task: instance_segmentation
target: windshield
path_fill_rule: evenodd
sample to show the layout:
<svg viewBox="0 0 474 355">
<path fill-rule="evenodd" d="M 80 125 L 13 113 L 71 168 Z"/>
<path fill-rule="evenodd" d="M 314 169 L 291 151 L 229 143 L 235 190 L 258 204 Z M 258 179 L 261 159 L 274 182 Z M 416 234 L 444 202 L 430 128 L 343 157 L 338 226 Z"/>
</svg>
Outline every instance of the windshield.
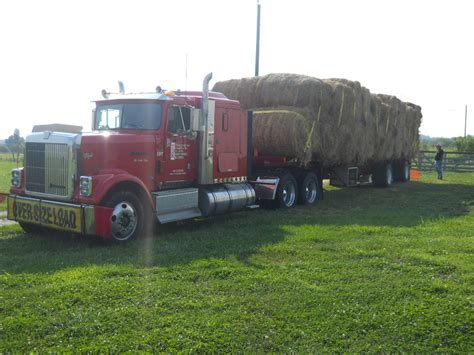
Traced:
<svg viewBox="0 0 474 355">
<path fill-rule="evenodd" d="M 122 104 L 100 105 L 96 109 L 95 130 L 102 130 L 127 129 L 150 130 L 155 130 L 160 129 L 162 117 L 162 108 L 160 104 L 152 103 L 126 103 Z"/>
</svg>

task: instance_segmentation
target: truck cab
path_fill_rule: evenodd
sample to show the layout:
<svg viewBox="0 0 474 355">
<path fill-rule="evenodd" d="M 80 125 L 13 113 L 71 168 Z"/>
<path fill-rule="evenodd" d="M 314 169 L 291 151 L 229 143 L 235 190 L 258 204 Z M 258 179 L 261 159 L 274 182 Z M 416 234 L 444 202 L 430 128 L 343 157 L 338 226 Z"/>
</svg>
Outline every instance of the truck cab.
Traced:
<svg viewBox="0 0 474 355">
<path fill-rule="evenodd" d="M 23 228 L 28 231 L 46 227 L 85 234 L 93 234 L 123 242 L 145 233 L 156 219 L 162 223 L 233 211 L 255 203 L 255 192 L 247 182 L 247 114 L 241 111 L 239 102 L 227 99 L 223 94 L 208 91 L 206 82 L 202 92 L 164 92 L 129 94 L 122 93 L 115 94 L 103 93 L 103 99 L 96 101 L 92 122 L 92 132 L 80 134 L 45 132 L 29 135 L 26 140 L 25 167 L 14 172 L 15 179 L 8 200 L 8 218 L 19 221 Z"/>
</svg>

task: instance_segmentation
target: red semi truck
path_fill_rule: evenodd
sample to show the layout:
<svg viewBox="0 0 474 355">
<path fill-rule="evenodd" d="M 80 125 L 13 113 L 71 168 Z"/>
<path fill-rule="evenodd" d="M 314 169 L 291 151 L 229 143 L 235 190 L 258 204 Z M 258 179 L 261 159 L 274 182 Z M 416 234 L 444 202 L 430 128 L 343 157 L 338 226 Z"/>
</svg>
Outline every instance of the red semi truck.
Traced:
<svg viewBox="0 0 474 355">
<path fill-rule="evenodd" d="M 294 165 L 284 156 L 259 156 L 253 153 L 251 127 L 248 123 L 248 112 L 242 111 L 238 101 L 230 100 L 220 93 L 208 91 L 211 73 L 204 80 L 202 92 L 163 92 L 160 87 L 153 93 L 125 94 L 123 90 L 117 94 L 102 92 L 104 99 L 97 101 L 93 112 L 92 133 L 75 134 L 48 131 L 30 134 L 26 139 L 25 167 L 12 170 L 12 186 L 7 197 L 8 219 L 17 221 L 26 232 L 34 232 L 50 228 L 76 233 L 99 236 L 122 243 L 147 233 L 152 225 L 226 213 L 264 204 L 290 208 L 298 203 L 311 205 L 322 198 L 322 179 L 329 177 L 346 185 L 357 184 L 372 174 L 376 185 L 389 186 L 394 179 L 405 181 L 409 179 L 409 165 L 408 161 L 382 162 L 364 167 L 339 167 L 327 171 L 318 161 L 304 168 Z"/>
</svg>

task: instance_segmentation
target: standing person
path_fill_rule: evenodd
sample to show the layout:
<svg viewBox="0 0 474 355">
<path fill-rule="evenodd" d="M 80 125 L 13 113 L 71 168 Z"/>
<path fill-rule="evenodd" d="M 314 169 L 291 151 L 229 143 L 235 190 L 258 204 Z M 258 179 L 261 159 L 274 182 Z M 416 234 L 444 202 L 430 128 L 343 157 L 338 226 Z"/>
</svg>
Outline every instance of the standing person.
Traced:
<svg viewBox="0 0 474 355">
<path fill-rule="evenodd" d="M 443 149 L 442 148 L 441 144 L 436 144 L 437 152 L 435 156 L 435 167 L 438 174 L 438 179 L 443 179 L 443 165 L 442 167 L 444 155 L 445 153 Z"/>
</svg>

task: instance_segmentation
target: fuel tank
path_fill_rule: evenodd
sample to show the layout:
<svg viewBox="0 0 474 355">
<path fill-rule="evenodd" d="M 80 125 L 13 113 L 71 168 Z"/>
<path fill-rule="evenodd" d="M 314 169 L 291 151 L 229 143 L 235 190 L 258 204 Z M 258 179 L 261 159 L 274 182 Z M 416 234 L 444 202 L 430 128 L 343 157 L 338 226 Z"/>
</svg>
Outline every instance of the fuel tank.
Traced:
<svg viewBox="0 0 474 355">
<path fill-rule="evenodd" d="M 203 216 L 208 216 L 227 213 L 242 210 L 247 206 L 255 204 L 256 198 L 255 191 L 251 185 L 247 183 L 240 183 L 236 184 L 229 184 L 211 185 L 199 188 L 199 208 L 201 211 Z"/>
</svg>

